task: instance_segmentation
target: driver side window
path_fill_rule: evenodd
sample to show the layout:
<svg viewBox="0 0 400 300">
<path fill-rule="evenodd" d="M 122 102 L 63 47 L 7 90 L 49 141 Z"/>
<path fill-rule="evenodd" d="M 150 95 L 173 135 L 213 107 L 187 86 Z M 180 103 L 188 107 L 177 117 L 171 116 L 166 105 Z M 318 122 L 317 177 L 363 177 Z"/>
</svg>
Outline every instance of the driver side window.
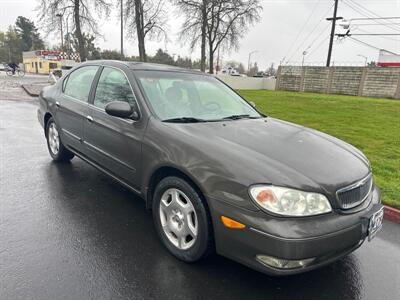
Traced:
<svg viewBox="0 0 400 300">
<path fill-rule="evenodd" d="M 94 106 L 101 108 L 105 108 L 108 103 L 115 101 L 122 101 L 127 102 L 132 105 L 135 105 L 135 100 L 133 92 L 127 79 L 124 74 L 119 70 L 112 68 L 108 67 L 104 67 L 98 82 L 95 95 L 94 102 Z"/>
</svg>

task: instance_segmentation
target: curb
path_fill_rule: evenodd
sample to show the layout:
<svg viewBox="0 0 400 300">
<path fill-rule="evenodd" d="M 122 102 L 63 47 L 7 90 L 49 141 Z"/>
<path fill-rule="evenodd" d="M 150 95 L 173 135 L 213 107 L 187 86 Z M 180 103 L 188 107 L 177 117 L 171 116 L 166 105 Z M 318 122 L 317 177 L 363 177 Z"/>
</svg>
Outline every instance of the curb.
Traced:
<svg viewBox="0 0 400 300">
<path fill-rule="evenodd" d="M 396 223 L 400 224 L 400 210 L 398 209 L 386 206 L 384 206 L 384 217 L 385 219 L 393 222 Z"/>
<path fill-rule="evenodd" d="M 27 94 L 33 97 L 37 97 L 40 95 L 36 93 L 32 93 L 23 83 L 21 86 L 25 91 Z"/>
</svg>

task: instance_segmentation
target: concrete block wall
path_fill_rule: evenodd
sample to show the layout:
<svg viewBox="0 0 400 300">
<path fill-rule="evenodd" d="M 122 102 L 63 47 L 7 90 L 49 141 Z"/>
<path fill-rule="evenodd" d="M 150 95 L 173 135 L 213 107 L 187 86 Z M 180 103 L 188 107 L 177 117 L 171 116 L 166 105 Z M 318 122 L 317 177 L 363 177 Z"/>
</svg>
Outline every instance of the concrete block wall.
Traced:
<svg viewBox="0 0 400 300">
<path fill-rule="evenodd" d="M 275 89 L 293 91 L 316 92 L 325 93 L 376 97 L 393 98 L 400 99 L 400 68 L 362 67 L 317 67 L 307 66 L 303 67 L 291 66 L 280 66 L 278 72 L 277 85 Z"/>
<path fill-rule="evenodd" d="M 334 71 L 332 75 L 332 79 L 331 86 L 328 92 L 332 94 L 353 95 L 355 96 L 359 94 L 359 89 L 361 81 L 362 73 L 363 68 L 357 67 L 334 67 Z"/>
<path fill-rule="evenodd" d="M 279 89 L 291 91 L 299 91 L 301 86 L 302 73 L 302 69 L 301 67 L 293 66 L 289 66 L 282 68 L 280 66 L 278 81 Z"/>
<path fill-rule="evenodd" d="M 304 72 L 304 76 L 302 88 L 302 91 L 307 92 L 314 92 L 325 93 L 327 90 L 329 78 L 329 68 L 310 67 L 309 68 L 305 68 Z"/>
<path fill-rule="evenodd" d="M 396 90 L 399 88 L 400 74 L 400 68 L 368 68 L 367 70 L 365 79 L 362 91 L 362 95 L 366 96 L 377 97 L 387 97 L 389 98 L 396 94 Z"/>
</svg>

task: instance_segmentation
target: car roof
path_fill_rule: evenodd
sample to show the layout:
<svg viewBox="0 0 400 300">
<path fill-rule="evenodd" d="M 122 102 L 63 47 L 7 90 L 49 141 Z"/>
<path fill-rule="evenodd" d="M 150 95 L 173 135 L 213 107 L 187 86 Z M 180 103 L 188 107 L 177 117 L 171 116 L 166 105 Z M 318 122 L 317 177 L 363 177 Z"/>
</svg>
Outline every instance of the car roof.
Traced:
<svg viewBox="0 0 400 300">
<path fill-rule="evenodd" d="M 123 61 L 117 60 L 92 60 L 94 61 L 89 61 L 82 63 L 82 65 L 87 64 L 99 64 L 113 66 L 124 65 L 131 69 L 132 70 L 141 70 L 162 71 L 183 72 L 188 73 L 201 74 L 205 75 L 206 74 L 196 70 L 195 70 L 183 68 L 175 66 L 154 63 L 140 62 Z"/>
</svg>

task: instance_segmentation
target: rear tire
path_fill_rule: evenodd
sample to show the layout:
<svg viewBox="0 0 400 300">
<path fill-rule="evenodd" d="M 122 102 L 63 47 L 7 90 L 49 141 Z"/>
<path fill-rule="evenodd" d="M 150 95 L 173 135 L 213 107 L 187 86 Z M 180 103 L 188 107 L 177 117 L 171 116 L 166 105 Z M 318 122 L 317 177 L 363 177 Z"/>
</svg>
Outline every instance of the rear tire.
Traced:
<svg viewBox="0 0 400 300">
<path fill-rule="evenodd" d="M 162 242 L 169 252 L 179 259 L 185 262 L 194 262 L 206 257 L 213 252 L 214 246 L 211 219 L 207 208 L 199 194 L 190 184 L 181 178 L 172 176 L 162 179 L 158 184 L 154 193 L 152 210 L 154 223 L 158 234 Z"/>
<path fill-rule="evenodd" d="M 59 134 L 59 129 L 53 118 L 51 117 L 46 124 L 46 137 L 49 153 L 53 160 L 59 162 L 63 162 L 70 161 L 74 156 L 74 154 L 67 149 L 65 147 L 62 143 Z"/>
</svg>

